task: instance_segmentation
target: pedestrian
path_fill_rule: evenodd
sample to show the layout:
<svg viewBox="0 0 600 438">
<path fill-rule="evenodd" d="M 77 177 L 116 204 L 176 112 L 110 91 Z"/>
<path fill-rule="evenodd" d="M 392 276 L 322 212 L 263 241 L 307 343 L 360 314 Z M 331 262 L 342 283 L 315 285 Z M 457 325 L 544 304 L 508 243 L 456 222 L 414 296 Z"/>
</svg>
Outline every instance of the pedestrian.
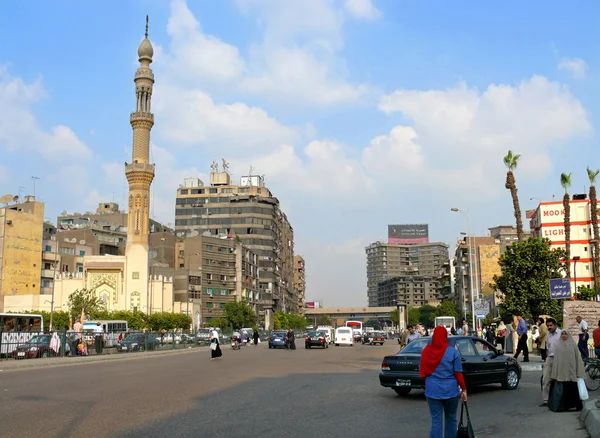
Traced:
<svg viewBox="0 0 600 438">
<path fill-rule="evenodd" d="M 486 332 L 486 340 L 495 347 L 496 347 L 496 337 L 493 329 L 490 325 Z"/>
<path fill-rule="evenodd" d="M 211 346 L 211 360 L 217 359 L 222 357 L 222 352 L 220 348 L 219 341 L 219 337 L 218 332 L 214 329 L 213 329 L 210 336 Z M 215 345 L 215 347 L 212 346 Z"/>
<path fill-rule="evenodd" d="M 505 347 L 505 342 L 507 334 L 507 328 L 503 321 L 500 321 L 500 322 L 497 327 L 496 334 L 497 339 L 497 343 L 500 344 L 502 350 L 505 350 L 506 346 Z"/>
<path fill-rule="evenodd" d="M 546 341 L 548 333 L 548 329 L 546 324 L 544 318 L 540 317 L 538 320 L 538 333 L 537 344 L 540 351 L 542 362 L 545 362 L 547 353 L 546 346 Z"/>
<path fill-rule="evenodd" d="M 519 338 L 517 330 L 518 326 L 518 321 L 513 321 L 512 324 L 512 329 L 513 329 L 512 333 L 512 337 L 513 351 L 516 352 L 518 347 L 518 342 Z"/>
<path fill-rule="evenodd" d="M 462 335 L 464 336 L 468 336 L 469 332 L 469 328 L 467 323 L 466 320 L 463 320 L 462 326 L 461 331 L 462 329 Z"/>
<path fill-rule="evenodd" d="M 582 408 L 582 402 L 580 398 L 577 383 L 577 378 L 584 378 L 584 364 L 580 354 L 580 349 L 576 344 L 568 329 L 564 329 L 561 333 L 560 340 L 556 342 L 555 349 L 555 357 L 552 369 L 551 378 L 555 385 L 559 382 L 562 384 L 562 399 L 559 404 L 565 411 L 574 408 L 579 412 Z M 550 395 L 551 400 L 553 395 Z"/>
<path fill-rule="evenodd" d="M 580 352 L 583 359 L 589 359 L 589 353 L 588 342 L 589 338 L 588 327 L 587 321 L 583 320 L 581 316 L 577 316 L 576 320 L 579 325 L 578 332 L 578 348 Z"/>
<path fill-rule="evenodd" d="M 518 338 L 518 342 L 517 349 L 513 358 L 517 359 L 522 350 L 524 358 L 522 362 L 529 362 L 529 352 L 527 343 L 528 337 L 528 332 L 526 323 L 522 316 L 523 315 L 517 315 L 518 323 L 517 332 Z"/>
<path fill-rule="evenodd" d="M 77 319 L 73 325 L 73 329 L 75 333 L 75 339 L 82 339 L 83 337 L 83 326 L 80 320 L 81 319 Z"/>
<path fill-rule="evenodd" d="M 295 334 L 293 328 L 290 328 L 288 332 L 288 337 L 289 347 L 291 350 L 295 350 L 296 349 L 295 340 Z"/>
<path fill-rule="evenodd" d="M 408 328 L 409 333 L 406 339 L 406 343 L 407 345 L 414 340 L 415 340 L 421 337 L 421 336 L 415 329 L 412 325 L 409 325 Z"/>
<path fill-rule="evenodd" d="M 512 323 L 506 324 L 505 352 L 507 354 L 512 354 L 514 353 L 513 344 L 513 327 Z"/>
<path fill-rule="evenodd" d="M 450 334 L 456 336 L 457 334 L 457 332 L 454 326 L 451 323 L 450 328 Z"/>
<path fill-rule="evenodd" d="M 594 350 L 596 358 L 600 358 L 600 320 L 598 323 L 598 327 L 594 330 L 592 334 L 594 343 Z"/>
<path fill-rule="evenodd" d="M 404 348 L 407 344 L 407 338 L 410 333 L 409 333 L 408 329 L 404 329 L 401 335 L 401 338 L 399 338 L 399 342 L 401 346 L 401 348 Z"/>
<path fill-rule="evenodd" d="M 539 407 L 547 406 L 551 384 L 551 378 L 555 353 L 555 348 L 561 336 L 561 331 L 558 327 L 555 318 L 546 318 L 546 325 L 548 329 L 548 334 L 546 338 L 546 346 L 547 354 L 546 361 L 543 367 L 542 388 L 543 398 L 543 402 Z"/>
<path fill-rule="evenodd" d="M 259 342 L 259 336 L 258 329 L 255 329 L 253 333 L 253 339 L 255 347 Z"/>
<path fill-rule="evenodd" d="M 96 327 L 94 327 L 95 341 L 95 349 L 97 354 L 102 354 L 103 350 L 103 341 L 104 343 L 103 329 L 101 324 L 102 323 L 98 321 L 96 325 Z"/>
<path fill-rule="evenodd" d="M 462 365 L 460 356 L 455 348 L 449 346 L 447 329 L 439 325 L 434 330 L 431 344 L 426 346 L 422 353 L 420 365 L 420 376 L 425 379 L 425 392 L 431 416 L 430 438 L 456 438 L 457 432 L 457 411 L 459 399 L 466 403 L 467 399 L 466 386 L 462 371 Z"/>
</svg>

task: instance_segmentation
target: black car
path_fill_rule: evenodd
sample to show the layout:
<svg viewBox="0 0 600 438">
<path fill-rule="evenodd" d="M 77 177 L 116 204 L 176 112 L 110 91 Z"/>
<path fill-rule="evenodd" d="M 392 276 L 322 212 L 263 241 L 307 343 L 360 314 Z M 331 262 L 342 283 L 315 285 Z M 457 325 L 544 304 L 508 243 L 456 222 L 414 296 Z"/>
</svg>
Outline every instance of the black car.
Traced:
<svg viewBox="0 0 600 438">
<path fill-rule="evenodd" d="M 123 352 L 152 351 L 158 348 L 159 342 L 157 338 L 154 335 L 141 333 L 132 333 L 119 343 L 117 344 L 116 349 L 119 352 Z"/>
<path fill-rule="evenodd" d="M 317 331 L 312 331 L 307 334 L 305 341 L 305 349 L 309 349 L 314 346 L 321 347 L 325 349 L 328 348 L 328 343 L 326 339 L 326 335 L 325 332 Z"/>
<path fill-rule="evenodd" d="M 513 390 L 517 388 L 521 377 L 521 367 L 515 359 L 504 355 L 502 350 L 498 350 L 486 341 L 480 338 L 468 336 L 450 336 L 448 340 L 449 345 L 457 349 L 461 357 L 464 378 L 467 386 L 473 386 L 492 383 L 501 383 L 504 389 Z M 395 355 L 384 357 L 379 376 L 380 384 L 385 387 L 390 387 L 399 395 L 406 395 L 413 389 L 425 389 L 425 380 L 420 377 L 419 370 L 421 354 L 426 345 L 431 343 L 431 337 L 416 339 Z"/>
</svg>

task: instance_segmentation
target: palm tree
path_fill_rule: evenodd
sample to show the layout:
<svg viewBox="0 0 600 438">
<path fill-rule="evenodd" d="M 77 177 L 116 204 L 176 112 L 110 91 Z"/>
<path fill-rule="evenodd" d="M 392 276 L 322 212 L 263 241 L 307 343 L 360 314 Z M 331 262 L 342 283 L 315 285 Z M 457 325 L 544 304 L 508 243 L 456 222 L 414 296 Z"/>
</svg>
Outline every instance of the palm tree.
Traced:
<svg viewBox="0 0 600 438">
<path fill-rule="evenodd" d="M 597 201 L 597 195 L 595 185 L 596 179 L 600 173 L 600 169 L 593 170 L 587 167 L 587 173 L 590 183 L 589 195 L 591 207 L 591 219 L 593 231 L 593 237 L 595 241 L 594 246 L 593 259 L 594 281 L 594 286 L 598 287 L 600 280 L 599 252 L 600 248 L 599 235 Z"/>
<path fill-rule="evenodd" d="M 524 235 L 522 217 L 513 170 L 517 168 L 518 161 L 521 155 L 514 154 L 510 149 L 504 159 L 504 163 L 507 168 L 507 173 L 505 186 L 510 192 L 512 197 L 514 214 L 516 221 L 517 235 L 519 242 L 524 241 Z"/>
<path fill-rule="evenodd" d="M 560 177 L 560 182 L 565 191 L 563 199 L 564 215 L 565 245 L 566 257 L 566 268 L 567 276 L 570 280 L 571 277 L 570 264 L 570 236 L 571 232 L 570 217 L 570 199 L 568 191 L 571 185 L 571 173 L 568 174 L 562 173 Z"/>
</svg>

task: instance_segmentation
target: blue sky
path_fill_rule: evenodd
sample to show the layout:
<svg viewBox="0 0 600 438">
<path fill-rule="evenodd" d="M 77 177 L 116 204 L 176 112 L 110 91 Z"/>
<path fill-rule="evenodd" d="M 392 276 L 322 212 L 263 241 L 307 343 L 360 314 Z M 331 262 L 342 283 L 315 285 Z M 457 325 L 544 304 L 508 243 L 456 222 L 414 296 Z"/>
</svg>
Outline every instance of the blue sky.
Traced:
<svg viewBox="0 0 600 438">
<path fill-rule="evenodd" d="M 0 17 L 0 189 L 2 193 L 32 192 L 32 175 L 38 176 L 37 196 L 46 202 L 46 217 L 54 219 L 60 211 L 81 212 L 95 209 L 98 202 L 114 199 L 122 203 L 127 190 L 122 164 L 130 157 L 131 132 L 128 117 L 134 106 L 133 75 L 137 66 L 136 49 L 143 36 L 145 14 L 150 15 L 150 38 L 155 48 L 156 85 L 153 100 L 156 122 L 152 135 L 152 155 L 158 167 L 153 189 L 153 216 L 160 221 L 173 222 L 175 190 L 184 177 L 199 176 L 206 182 L 211 160 L 227 158 L 236 180 L 252 165 L 280 200 L 294 227 L 297 252 L 307 260 L 308 299 L 322 300 L 325 305 L 362 305 L 366 303 L 365 245 L 386 238 L 387 223 L 430 223 L 430 238 L 452 244 L 467 225 L 464 217 L 450 212 L 450 207 L 470 208 L 473 232 L 484 233 L 488 227 L 513 222 L 510 194 L 503 188 L 505 172 L 501 159 L 509 148 L 523 155 L 516 177 L 523 210 L 537 206 L 532 197 L 548 200 L 561 197 L 560 172 L 573 172 L 573 193 L 586 190 L 585 166 L 600 167 L 597 145 L 600 35 L 595 22 L 600 6 L 590 2 L 500 2 L 369 0 L 242 0 L 220 1 L 148 0 L 79 2 L 55 1 L 51 3 L 9 2 Z"/>
</svg>

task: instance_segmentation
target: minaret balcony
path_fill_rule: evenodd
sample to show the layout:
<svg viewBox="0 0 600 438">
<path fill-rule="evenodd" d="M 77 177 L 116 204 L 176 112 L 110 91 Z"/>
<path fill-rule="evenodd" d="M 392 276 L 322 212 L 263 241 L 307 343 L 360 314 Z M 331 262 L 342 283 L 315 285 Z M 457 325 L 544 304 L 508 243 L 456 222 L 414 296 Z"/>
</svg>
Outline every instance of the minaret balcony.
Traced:
<svg viewBox="0 0 600 438">
<path fill-rule="evenodd" d="M 130 122 L 139 121 L 144 121 L 152 123 L 154 123 L 154 114 L 147 112 L 132 112 L 130 116 Z"/>
<path fill-rule="evenodd" d="M 125 174 L 141 173 L 150 174 L 154 177 L 155 171 L 155 165 L 148 163 L 139 163 L 133 162 L 135 163 L 130 163 L 126 164 L 125 169 Z"/>
</svg>

